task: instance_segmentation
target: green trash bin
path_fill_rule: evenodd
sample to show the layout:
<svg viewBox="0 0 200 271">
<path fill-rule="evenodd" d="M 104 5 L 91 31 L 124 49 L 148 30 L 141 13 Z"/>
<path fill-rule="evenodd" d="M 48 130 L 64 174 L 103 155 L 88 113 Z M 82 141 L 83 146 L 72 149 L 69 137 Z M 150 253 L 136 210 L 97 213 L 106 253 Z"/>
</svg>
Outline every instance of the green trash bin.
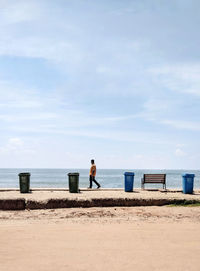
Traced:
<svg viewBox="0 0 200 271">
<path fill-rule="evenodd" d="M 79 173 L 68 173 L 69 185 L 69 192 L 72 193 L 79 193 Z"/>
<path fill-rule="evenodd" d="M 21 173 L 17 176 L 19 176 L 19 180 L 20 192 L 23 193 L 29 193 L 30 191 L 30 178 L 31 174 L 29 173 Z"/>
</svg>

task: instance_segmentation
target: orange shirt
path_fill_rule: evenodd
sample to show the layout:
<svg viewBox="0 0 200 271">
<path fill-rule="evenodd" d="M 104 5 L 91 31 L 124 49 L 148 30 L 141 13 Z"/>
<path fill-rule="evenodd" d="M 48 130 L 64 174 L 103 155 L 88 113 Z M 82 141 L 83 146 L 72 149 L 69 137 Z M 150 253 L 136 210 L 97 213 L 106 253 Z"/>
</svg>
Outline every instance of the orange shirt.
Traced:
<svg viewBox="0 0 200 271">
<path fill-rule="evenodd" d="M 90 173 L 88 173 L 92 176 L 96 176 L 96 166 L 97 165 L 93 164 L 90 169 Z"/>
</svg>

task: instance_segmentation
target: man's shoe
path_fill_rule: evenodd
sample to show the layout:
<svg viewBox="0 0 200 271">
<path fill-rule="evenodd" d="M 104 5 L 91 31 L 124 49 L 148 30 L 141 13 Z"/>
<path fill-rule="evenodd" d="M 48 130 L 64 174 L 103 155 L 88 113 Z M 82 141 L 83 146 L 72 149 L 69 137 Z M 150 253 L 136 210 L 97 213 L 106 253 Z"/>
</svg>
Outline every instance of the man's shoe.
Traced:
<svg viewBox="0 0 200 271">
<path fill-rule="evenodd" d="M 91 187 L 87 187 L 87 189 L 93 189 Z"/>
<path fill-rule="evenodd" d="M 101 186 L 100 185 L 96 188 L 99 189 Z"/>
</svg>

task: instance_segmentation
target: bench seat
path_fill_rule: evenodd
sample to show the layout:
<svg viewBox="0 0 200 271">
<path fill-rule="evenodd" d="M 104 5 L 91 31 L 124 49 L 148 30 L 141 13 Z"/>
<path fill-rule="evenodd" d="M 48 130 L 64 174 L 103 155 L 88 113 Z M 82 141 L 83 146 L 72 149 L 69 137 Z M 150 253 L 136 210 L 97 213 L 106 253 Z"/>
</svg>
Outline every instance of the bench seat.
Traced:
<svg viewBox="0 0 200 271">
<path fill-rule="evenodd" d="M 159 183 L 163 184 L 163 189 L 166 189 L 166 174 L 144 174 L 143 178 L 141 180 L 141 188 L 144 189 L 144 184 L 147 183 Z"/>
</svg>

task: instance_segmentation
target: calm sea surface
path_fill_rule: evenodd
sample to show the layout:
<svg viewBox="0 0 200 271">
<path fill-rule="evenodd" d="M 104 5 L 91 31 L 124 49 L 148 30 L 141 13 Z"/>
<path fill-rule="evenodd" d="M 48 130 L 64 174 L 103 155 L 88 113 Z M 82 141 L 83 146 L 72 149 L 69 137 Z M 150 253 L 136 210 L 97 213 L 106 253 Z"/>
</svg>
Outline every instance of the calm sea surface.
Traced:
<svg viewBox="0 0 200 271">
<path fill-rule="evenodd" d="M 88 187 L 89 184 L 88 179 L 88 175 L 89 169 L 28 169 L 26 168 L 22 169 L 0 169 L 0 188 L 19 188 L 19 179 L 18 174 L 22 172 L 31 172 L 31 188 L 39 187 L 52 188 L 61 188 L 65 187 L 68 188 L 68 178 L 67 174 L 71 172 L 79 172 L 80 176 L 79 180 L 80 182 L 80 187 L 83 188 Z M 182 173 L 195 173 L 195 179 L 194 186 L 196 189 L 200 189 L 200 171 L 194 170 L 148 170 L 146 169 L 142 170 L 128 169 L 130 170 L 122 169 L 98 169 L 96 179 L 101 184 L 102 188 L 123 188 L 124 184 L 124 172 L 131 171 L 135 173 L 134 184 L 135 188 L 141 188 L 141 178 L 144 173 L 167 173 L 167 188 L 182 188 Z M 162 187 L 162 185 L 150 184 L 152 185 L 146 185 L 147 189 L 149 187 L 153 188 Z"/>
</svg>

